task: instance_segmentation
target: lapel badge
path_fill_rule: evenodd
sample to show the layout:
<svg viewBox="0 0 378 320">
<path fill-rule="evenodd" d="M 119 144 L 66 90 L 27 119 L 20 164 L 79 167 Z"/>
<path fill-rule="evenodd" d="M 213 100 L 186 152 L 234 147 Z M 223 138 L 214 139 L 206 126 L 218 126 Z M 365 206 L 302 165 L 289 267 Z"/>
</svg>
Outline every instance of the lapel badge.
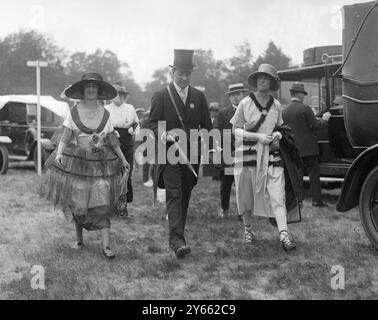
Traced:
<svg viewBox="0 0 378 320">
<path fill-rule="evenodd" d="M 195 106 L 194 103 L 190 103 L 190 108 L 193 109 L 194 109 Z"/>
</svg>

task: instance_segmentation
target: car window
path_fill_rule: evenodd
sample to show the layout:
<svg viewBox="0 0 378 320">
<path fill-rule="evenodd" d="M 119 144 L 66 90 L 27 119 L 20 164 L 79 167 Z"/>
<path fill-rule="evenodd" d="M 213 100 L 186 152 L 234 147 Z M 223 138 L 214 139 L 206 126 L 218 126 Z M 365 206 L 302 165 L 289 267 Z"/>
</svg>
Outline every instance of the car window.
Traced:
<svg viewBox="0 0 378 320">
<path fill-rule="evenodd" d="M 5 105 L 0 111 L 0 122 L 9 121 L 9 105 Z"/>
<path fill-rule="evenodd" d="M 37 121 L 37 105 L 35 104 L 28 104 L 27 107 L 28 119 L 28 123 L 36 123 Z"/>
<path fill-rule="evenodd" d="M 9 102 L 8 105 L 9 105 L 10 117 L 10 122 L 13 122 L 22 124 L 26 124 L 27 121 L 26 116 L 26 105 L 23 103 L 13 102 Z"/>
<path fill-rule="evenodd" d="M 41 121 L 47 123 L 53 123 L 54 121 L 54 113 L 51 111 L 43 107 L 41 109 Z"/>
</svg>

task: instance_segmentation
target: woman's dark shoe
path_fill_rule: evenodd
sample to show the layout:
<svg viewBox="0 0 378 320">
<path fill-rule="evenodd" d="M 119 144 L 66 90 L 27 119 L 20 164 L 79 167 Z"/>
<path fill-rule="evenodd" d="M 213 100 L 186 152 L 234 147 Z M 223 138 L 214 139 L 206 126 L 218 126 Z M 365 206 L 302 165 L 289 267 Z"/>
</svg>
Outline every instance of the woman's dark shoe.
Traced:
<svg viewBox="0 0 378 320">
<path fill-rule="evenodd" d="M 110 259 L 114 259 L 116 257 L 114 253 L 110 250 L 110 247 L 105 247 L 107 248 L 103 249 L 103 253 L 106 258 L 110 260 Z"/>
<path fill-rule="evenodd" d="M 191 250 L 189 246 L 182 246 L 178 248 L 175 251 L 176 257 L 179 258 L 183 258 L 188 254 L 192 251 Z"/>
<path fill-rule="evenodd" d="M 286 252 L 291 251 L 296 249 L 296 245 L 295 242 L 290 239 L 287 231 L 285 230 L 284 230 L 280 232 L 280 243 L 283 248 Z"/>
</svg>

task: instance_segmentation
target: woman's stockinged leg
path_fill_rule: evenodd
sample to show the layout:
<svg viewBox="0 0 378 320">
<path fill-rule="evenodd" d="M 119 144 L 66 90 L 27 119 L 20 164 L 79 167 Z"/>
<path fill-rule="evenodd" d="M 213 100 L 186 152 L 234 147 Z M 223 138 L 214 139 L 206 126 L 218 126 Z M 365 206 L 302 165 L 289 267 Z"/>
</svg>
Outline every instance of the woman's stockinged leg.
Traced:
<svg viewBox="0 0 378 320">
<path fill-rule="evenodd" d="M 287 230 L 287 214 L 286 209 L 280 208 L 277 210 L 276 208 L 275 212 L 275 216 L 277 224 L 278 231 L 280 232 L 284 230 Z"/>
<path fill-rule="evenodd" d="M 113 259 L 115 258 L 115 254 L 111 251 L 110 246 L 110 238 L 109 233 L 110 235 L 110 229 L 108 228 L 104 228 L 102 229 L 101 230 L 102 244 L 103 248 L 102 248 L 104 256 L 108 259 Z"/>
<path fill-rule="evenodd" d="M 244 226 L 251 226 L 252 224 L 252 211 L 248 210 L 248 211 L 243 212 L 243 218 Z"/>
<path fill-rule="evenodd" d="M 103 228 L 102 230 L 101 228 L 101 232 L 102 244 L 104 251 L 105 249 L 110 247 L 110 238 L 109 233 L 110 235 L 109 228 Z"/>
<path fill-rule="evenodd" d="M 83 242 L 83 229 L 81 225 L 76 222 L 75 223 L 76 238 L 77 242 L 82 244 Z"/>
<path fill-rule="evenodd" d="M 277 167 L 273 167 L 269 167 L 268 176 L 267 190 L 269 195 L 271 208 L 272 212 L 273 212 L 277 222 L 278 231 L 280 232 L 287 229 L 287 214 L 285 200 L 285 182 L 283 168 Z"/>
</svg>

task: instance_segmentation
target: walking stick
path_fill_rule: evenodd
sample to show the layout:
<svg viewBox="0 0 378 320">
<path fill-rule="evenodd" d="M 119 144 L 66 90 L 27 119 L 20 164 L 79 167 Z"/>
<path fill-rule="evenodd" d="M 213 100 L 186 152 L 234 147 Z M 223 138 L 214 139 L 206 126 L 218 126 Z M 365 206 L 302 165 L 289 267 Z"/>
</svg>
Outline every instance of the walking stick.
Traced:
<svg viewBox="0 0 378 320">
<path fill-rule="evenodd" d="M 190 163 L 186 155 L 182 149 L 179 145 L 178 143 L 171 135 L 167 134 L 167 138 L 168 138 L 172 141 L 179 152 L 180 157 L 182 157 L 187 165 L 196 178 L 198 178 L 198 176 L 192 165 Z"/>
</svg>

